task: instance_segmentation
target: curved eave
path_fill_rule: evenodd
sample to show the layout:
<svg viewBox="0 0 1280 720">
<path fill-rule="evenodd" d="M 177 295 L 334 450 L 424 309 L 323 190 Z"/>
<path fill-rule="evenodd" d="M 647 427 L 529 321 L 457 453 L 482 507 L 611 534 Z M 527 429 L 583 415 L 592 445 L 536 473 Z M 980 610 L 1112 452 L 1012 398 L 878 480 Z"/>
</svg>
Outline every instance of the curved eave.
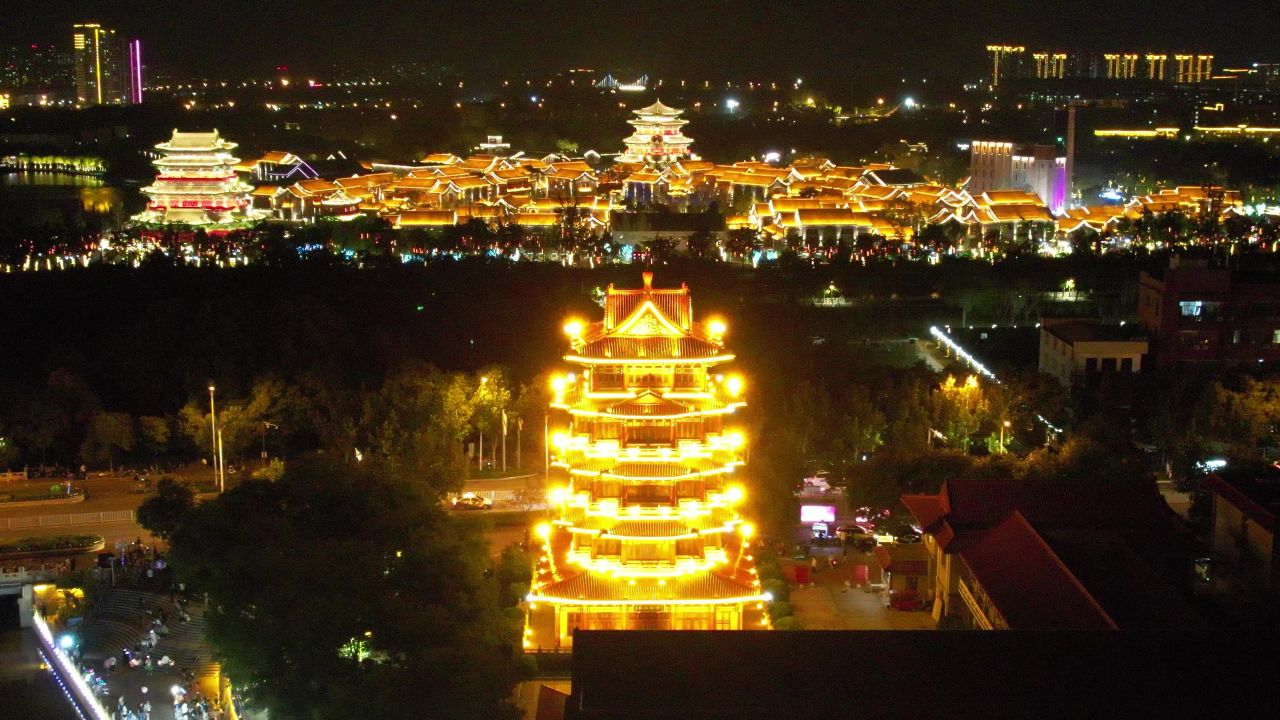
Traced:
<svg viewBox="0 0 1280 720">
<path fill-rule="evenodd" d="M 640 358 L 598 358 L 571 354 L 563 356 L 565 361 L 574 363 L 592 365 L 606 364 L 610 365 L 615 364 L 649 365 L 656 364 L 717 364 L 732 361 L 737 357 L 733 354 L 724 354 L 715 356 L 699 357 L 662 357 Z"/>
<path fill-rule="evenodd" d="M 668 414 L 631 414 L 613 413 L 563 405 L 552 404 L 552 407 L 566 410 L 572 415 L 580 417 L 597 417 L 624 420 L 677 420 L 708 416 L 731 414 L 735 412 L 738 408 L 747 406 L 745 402 L 734 402 L 719 408 Z"/>
<path fill-rule="evenodd" d="M 605 606 L 623 606 L 644 605 L 648 606 L 663 605 L 717 605 L 744 604 L 768 601 L 772 598 L 762 594 L 735 597 L 719 598 L 641 599 L 577 599 L 538 595 L 535 591 L 525 598 L 529 603 L 545 602 L 551 604 Z"/>
</svg>

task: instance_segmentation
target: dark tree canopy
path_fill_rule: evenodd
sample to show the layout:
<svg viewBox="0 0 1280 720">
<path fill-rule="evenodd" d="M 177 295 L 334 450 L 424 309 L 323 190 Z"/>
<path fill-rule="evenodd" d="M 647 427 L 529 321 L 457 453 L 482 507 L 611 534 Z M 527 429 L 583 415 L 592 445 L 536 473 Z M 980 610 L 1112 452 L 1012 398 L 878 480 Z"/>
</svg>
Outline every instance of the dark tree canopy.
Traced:
<svg viewBox="0 0 1280 720">
<path fill-rule="evenodd" d="M 517 717 L 507 698 L 518 676 L 519 624 L 498 608 L 498 581 L 483 576 L 487 560 L 481 538 L 450 516 L 418 485 L 393 481 L 386 469 L 371 461 L 356 463 L 330 456 L 317 456 L 294 462 L 279 482 L 250 481 L 199 507 L 172 537 L 172 560 L 181 578 L 196 590 L 209 592 L 208 635 L 226 670 L 254 703 L 278 718 L 493 718 Z"/>
<path fill-rule="evenodd" d="M 141 504 L 137 511 L 138 523 L 154 535 L 166 539 L 171 536 L 195 505 L 194 493 L 190 488 L 170 478 L 164 478 L 157 483 L 156 493 Z"/>
</svg>

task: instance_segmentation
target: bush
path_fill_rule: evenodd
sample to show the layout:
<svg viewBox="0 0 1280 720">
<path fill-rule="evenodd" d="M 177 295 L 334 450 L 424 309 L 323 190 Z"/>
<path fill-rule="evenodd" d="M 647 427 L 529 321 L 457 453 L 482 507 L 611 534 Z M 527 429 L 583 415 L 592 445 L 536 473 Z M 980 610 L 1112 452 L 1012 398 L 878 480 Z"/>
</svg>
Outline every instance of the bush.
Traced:
<svg viewBox="0 0 1280 720">
<path fill-rule="evenodd" d="M 781 631 L 795 631 L 804 630 L 803 624 L 794 615 L 781 618 L 774 622 L 773 629 Z"/>
<path fill-rule="evenodd" d="M 777 580 L 785 582 L 785 576 L 781 567 L 776 563 L 765 563 L 757 566 L 757 576 L 762 582 L 771 579 Z"/>
<path fill-rule="evenodd" d="M 777 579 L 770 579 L 762 581 L 762 590 L 770 594 L 774 601 L 789 601 L 789 587 L 784 581 Z"/>
<path fill-rule="evenodd" d="M 767 604 L 767 608 L 770 618 L 775 624 L 780 619 L 793 615 L 793 607 L 789 602 L 783 601 L 774 601 Z"/>
</svg>

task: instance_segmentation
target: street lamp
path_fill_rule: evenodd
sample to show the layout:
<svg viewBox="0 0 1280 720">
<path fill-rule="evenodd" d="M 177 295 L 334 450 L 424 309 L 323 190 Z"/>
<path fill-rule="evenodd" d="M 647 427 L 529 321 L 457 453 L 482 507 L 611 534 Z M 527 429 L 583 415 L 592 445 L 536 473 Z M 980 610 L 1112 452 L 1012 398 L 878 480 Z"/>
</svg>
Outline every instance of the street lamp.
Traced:
<svg viewBox="0 0 1280 720">
<path fill-rule="evenodd" d="M 219 492 L 223 490 L 222 477 L 220 472 L 219 459 L 219 434 L 216 421 L 215 387 L 212 383 L 208 386 L 210 401 L 211 437 L 211 449 L 212 463 L 215 475 L 215 485 L 219 488 Z"/>
<path fill-rule="evenodd" d="M 479 442 L 478 465 L 478 469 L 482 472 L 484 469 L 484 457 L 483 436 L 483 432 L 482 428 L 478 427 Z M 479 380 L 479 387 L 477 393 L 478 394 L 483 391 L 489 379 L 488 376 L 482 376 Z"/>
<path fill-rule="evenodd" d="M 1006 420 L 1002 422 L 1000 429 L 1000 449 L 1002 454 L 1007 452 L 1005 445 L 1005 430 L 1011 427 L 1010 421 Z"/>
</svg>

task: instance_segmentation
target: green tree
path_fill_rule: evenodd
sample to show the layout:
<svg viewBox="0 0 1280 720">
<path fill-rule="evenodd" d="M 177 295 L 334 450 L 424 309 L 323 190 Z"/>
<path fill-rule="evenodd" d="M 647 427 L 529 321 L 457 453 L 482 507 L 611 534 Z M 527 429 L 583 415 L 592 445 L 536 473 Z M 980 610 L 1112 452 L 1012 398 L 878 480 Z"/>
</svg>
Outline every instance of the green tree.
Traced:
<svg viewBox="0 0 1280 720">
<path fill-rule="evenodd" d="M 194 492 L 188 487 L 171 478 L 163 478 L 157 483 L 155 493 L 138 507 L 137 518 L 139 525 L 160 538 L 167 540 L 181 524 L 186 516 L 195 506 Z"/>
<path fill-rule="evenodd" d="M 138 418 L 138 429 L 139 449 L 154 462 L 167 451 L 170 435 L 170 426 L 167 418 L 154 416 L 143 416 Z"/>
<path fill-rule="evenodd" d="M 89 423 L 86 439 L 81 448 L 81 458 L 88 463 L 97 463 L 106 462 L 113 474 L 115 460 L 119 453 L 127 452 L 133 449 L 135 442 L 135 436 L 132 418 L 126 413 L 98 412 L 93 415 Z"/>
<path fill-rule="evenodd" d="M 497 580 L 483 577 L 490 560 L 478 535 L 468 525 L 447 515 L 438 499 L 414 484 L 401 482 L 374 457 L 359 463 L 329 455 L 293 461 L 279 483 L 250 481 L 196 508 L 172 537 L 171 565 L 188 586 L 208 593 L 207 634 L 228 675 L 235 677 L 250 706 L 267 709 L 272 717 L 321 720 L 356 717 L 470 719 L 518 718 L 509 693 L 518 676 L 519 622 L 499 609 Z"/>
<path fill-rule="evenodd" d="M 716 244 L 714 238 L 710 232 L 703 230 L 699 230 L 690 234 L 686 239 L 686 245 L 690 256 L 697 259 L 710 259 L 715 257 Z"/>
</svg>

